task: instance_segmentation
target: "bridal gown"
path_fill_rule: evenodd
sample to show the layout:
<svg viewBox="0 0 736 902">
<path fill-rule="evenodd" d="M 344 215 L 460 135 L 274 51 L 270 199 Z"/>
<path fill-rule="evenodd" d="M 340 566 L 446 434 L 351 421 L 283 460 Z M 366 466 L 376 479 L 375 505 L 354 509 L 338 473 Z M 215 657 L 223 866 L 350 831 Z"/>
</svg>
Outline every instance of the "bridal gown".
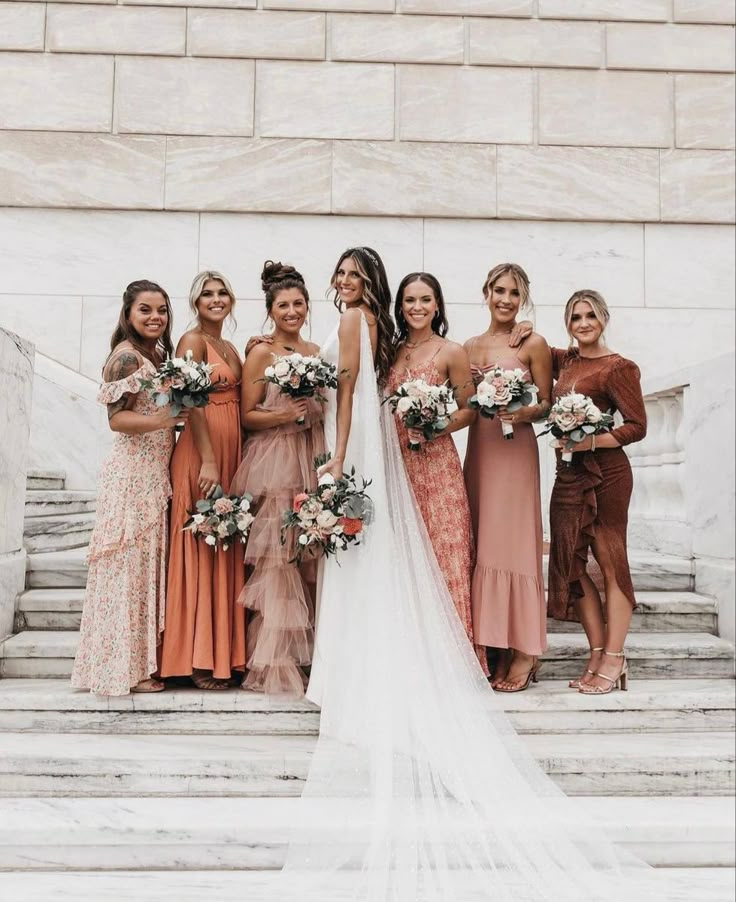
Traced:
<svg viewBox="0 0 736 902">
<path fill-rule="evenodd" d="M 576 808 L 541 770 L 520 742 L 485 679 L 448 594 L 407 481 L 391 415 L 380 403 L 374 372 L 368 324 L 361 319 L 361 355 L 345 469 L 372 480 L 368 490 L 375 510 L 362 542 L 324 564 L 313 666 L 306 696 L 321 707 L 320 734 L 273 899 L 282 902 L 571 902 L 692 899 L 692 893 L 680 895 L 677 884 L 664 889 L 651 868 L 606 841 L 606 828 L 584 823 Z M 325 408 L 326 446 L 335 448 L 335 396 Z M 321 351 L 329 361 L 338 363 L 337 329 Z"/>
</svg>

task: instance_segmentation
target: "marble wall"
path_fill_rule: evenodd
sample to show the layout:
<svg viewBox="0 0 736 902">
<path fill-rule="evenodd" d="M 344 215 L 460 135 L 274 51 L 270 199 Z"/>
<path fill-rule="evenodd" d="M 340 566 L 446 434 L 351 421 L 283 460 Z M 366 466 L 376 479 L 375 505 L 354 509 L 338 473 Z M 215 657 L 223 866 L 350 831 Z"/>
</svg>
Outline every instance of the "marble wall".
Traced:
<svg viewBox="0 0 736 902">
<path fill-rule="evenodd" d="M 12 633 L 16 595 L 24 588 L 26 555 L 22 545 L 28 445 L 29 438 L 34 358 L 33 345 L 10 332 L 0 328 L 0 433 L 2 437 L 0 444 L 0 640 Z"/>
</svg>

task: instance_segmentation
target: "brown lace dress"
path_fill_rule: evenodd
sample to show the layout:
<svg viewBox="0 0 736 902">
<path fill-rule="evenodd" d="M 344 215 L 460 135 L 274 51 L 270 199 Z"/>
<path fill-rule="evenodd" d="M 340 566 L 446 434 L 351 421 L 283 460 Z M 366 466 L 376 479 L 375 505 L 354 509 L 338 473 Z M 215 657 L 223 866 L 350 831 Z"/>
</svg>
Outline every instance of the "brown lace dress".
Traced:
<svg viewBox="0 0 736 902">
<path fill-rule="evenodd" d="M 564 465 L 558 455 L 556 478 L 550 502 L 550 520 L 551 534 L 548 589 L 548 614 L 558 620 L 577 620 L 573 604 L 582 595 L 581 576 L 588 573 L 602 592 L 601 574 L 590 553 L 591 542 L 600 543 L 613 563 L 618 585 L 634 607 L 635 601 L 627 554 L 627 533 L 628 509 L 633 483 L 631 467 L 623 447 L 574 453 L 571 467 Z M 622 446 L 642 440 L 646 433 L 646 413 L 640 385 L 640 372 L 635 364 L 615 353 L 600 358 L 582 358 L 576 349 L 552 349 L 554 385 L 553 400 L 574 390 L 589 396 L 601 410 L 621 414 L 624 423 L 610 432 Z"/>
</svg>

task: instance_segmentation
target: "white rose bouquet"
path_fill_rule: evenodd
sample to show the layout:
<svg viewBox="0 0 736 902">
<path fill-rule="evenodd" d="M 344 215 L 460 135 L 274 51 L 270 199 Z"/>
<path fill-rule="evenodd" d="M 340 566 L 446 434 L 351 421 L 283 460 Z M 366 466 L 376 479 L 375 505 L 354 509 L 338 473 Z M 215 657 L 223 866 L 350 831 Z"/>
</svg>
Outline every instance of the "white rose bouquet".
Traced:
<svg viewBox="0 0 736 902">
<path fill-rule="evenodd" d="M 406 428 L 420 430 L 427 441 L 439 434 L 447 427 L 450 421 L 450 413 L 454 406 L 454 397 L 452 389 L 447 384 L 433 385 L 420 378 L 402 383 L 395 392 L 386 397 L 382 403 L 388 403 L 393 413 L 397 414 Z M 421 450 L 421 444 L 409 441 L 408 447 L 412 450 Z"/>
<path fill-rule="evenodd" d="M 172 416 L 176 416 L 184 408 L 206 407 L 213 387 L 210 376 L 215 366 L 193 359 L 192 351 L 187 351 L 182 359 L 177 357 L 166 359 L 151 378 L 139 380 L 140 387 L 147 391 L 158 407 L 170 406 Z M 181 431 L 183 426 L 176 425 L 176 431 Z"/>
<path fill-rule="evenodd" d="M 284 512 L 281 536 L 281 543 L 285 544 L 287 530 L 292 529 L 296 532 L 296 553 L 290 563 L 299 563 L 306 552 L 316 557 L 320 551 L 325 555 L 335 555 L 354 543 L 359 543 L 364 528 L 370 521 L 372 513 L 372 503 L 366 491 L 371 481 L 363 479 L 359 488 L 354 469 L 337 480 L 329 472 L 319 478 L 318 485 L 314 491 L 300 493 L 295 496 L 291 510 Z M 329 454 L 315 459 L 315 469 L 328 461 Z"/>
<path fill-rule="evenodd" d="M 519 368 L 505 369 L 497 365 L 487 371 L 478 385 L 475 393 L 468 401 L 469 407 L 478 410 L 481 415 L 491 419 L 503 408 L 512 412 L 533 402 L 537 387 L 527 379 L 527 372 Z M 510 423 L 501 421 L 503 439 L 513 439 L 514 426 Z"/>
<path fill-rule="evenodd" d="M 274 355 L 274 363 L 265 370 L 262 381 L 277 385 L 282 393 L 294 398 L 309 398 L 314 397 L 324 400 L 318 393 L 319 389 L 328 388 L 337 389 L 337 368 L 318 356 L 307 356 L 296 353 L 282 356 Z M 301 426 L 304 422 L 304 418 L 295 421 Z"/>
<path fill-rule="evenodd" d="M 570 465 L 575 444 L 584 440 L 586 436 L 598 434 L 608 431 L 615 421 L 612 414 L 602 412 L 588 396 L 579 393 L 571 392 L 558 398 L 552 406 L 547 417 L 548 428 L 542 434 L 552 433 L 558 441 L 554 443 L 556 447 L 562 447 L 562 460 L 566 465 Z"/>
<path fill-rule="evenodd" d="M 251 512 L 252 496 L 247 493 L 241 496 L 226 495 L 219 484 L 210 497 L 196 502 L 195 511 L 188 511 L 189 516 L 182 529 L 192 532 L 195 536 L 202 537 L 206 544 L 217 549 L 227 550 L 234 541 L 238 540 L 245 545 L 252 524 L 255 518 Z"/>
</svg>

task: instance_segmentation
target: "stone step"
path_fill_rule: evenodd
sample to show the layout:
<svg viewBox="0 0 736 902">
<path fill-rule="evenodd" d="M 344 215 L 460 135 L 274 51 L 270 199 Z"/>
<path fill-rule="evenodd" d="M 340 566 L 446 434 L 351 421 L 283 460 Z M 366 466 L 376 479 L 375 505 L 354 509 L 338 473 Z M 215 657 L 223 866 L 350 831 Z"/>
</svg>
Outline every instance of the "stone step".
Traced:
<svg viewBox="0 0 736 902">
<path fill-rule="evenodd" d="M 276 869 L 282 866 L 290 831 L 303 812 L 297 798 L 140 798 L 0 798 L 0 870 L 36 871 L 61 870 L 175 869 L 180 870 Z M 605 831 L 607 837 L 656 867 L 733 867 L 736 862 L 733 797 L 694 798 L 690 797 L 580 797 L 573 802 L 575 810 Z"/>
<path fill-rule="evenodd" d="M 41 873 L 29 871 L 10 871 L 2 875 L 3 887 L 9 899 L 25 902 L 119 902 L 124 899 L 135 899 L 141 902 L 238 902 L 285 902 L 280 890 L 284 885 L 277 871 L 182 871 L 176 870 L 80 871 L 52 871 Z M 733 902 L 734 871 L 730 868 L 661 868 L 647 874 L 655 885 L 661 883 L 661 898 L 671 902 Z M 485 889 L 480 897 L 476 894 L 467 895 L 456 902 L 488 902 L 488 893 Z M 351 888 L 355 877 L 345 872 L 345 902 L 352 898 Z M 424 896 L 411 902 L 428 902 Z M 676 887 L 676 895 L 670 893 L 670 887 Z M 630 896 L 631 902 L 642 902 Z"/>
<path fill-rule="evenodd" d="M 29 588 L 85 587 L 87 578 L 87 548 L 78 548 L 61 551 L 34 553 L 27 556 L 27 584 Z"/>
<path fill-rule="evenodd" d="M 637 598 L 639 606 L 632 619 L 632 632 L 716 632 L 717 604 L 713 598 L 692 592 L 663 592 L 639 592 Z M 25 616 L 26 628 L 36 630 L 73 630 L 79 628 L 84 597 L 84 588 L 75 589 L 42 589 L 30 590 L 20 595 L 18 608 Z M 548 624 L 549 633 L 580 633 L 580 625 L 573 622 L 565 623 L 549 619 Z"/>
<path fill-rule="evenodd" d="M 638 606 L 633 615 L 631 625 L 631 632 L 696 632 L 717 633 L 717 603 L 713 598 L 690 591 L 638 591 L 636 597 Z M 581 629 L 580 624 L 571 621 L 565 622 L 557 621 L 550 618 L 547 622 L 548 633 L 579 633 Z"/>
<path fill-rule="evenodd" d="M 194 688 L 170 687 L 164 693 L 131 695 L 119 698 L 106 698 L 72 690 L 68 680 L 3 679 L 0 683 L 0 731 L 49 733 L 210 734 L 243 735 L 264 734 L 317 735 L 320 713 L 307 701 L 268 699 L 261 695 L 236 689 L 223 692 L 203 692 Z M 712 731 L 734 730 L 734 683 L 729 680 L 638 680 L 627 693 L 616 692 L 600 697 L 585 696 L 568 688 L 566 681 L 542 681 L 526 692 L 498 696 L 494 705 L 501 704 L 520 733 L 568 732 L 573 733 Z"/>
<path fill-rule="evenodd" d="M 56 470 L 34 469 L 27 470 L 26 488 L 30 490 L 63 490 L 66 476 L 65 471 Z"/>
<path fill-rule="evenodd" d="M 31 490 L 26 493 L 24 515 L 25 519 L 45 516 L 51 514 L 59 514 L 64 515 L 96 511 L 96 492 L 79 490 Z"/>
<path fill-rule="evenodd" d="M 628 637 L 627 648 L 632 683 L 638 679 L 677 679 L 685 677 L 710 678 L 732 677 L 734 672 L 733 649 L 732 644 L 716 636 L 704 633 L 633 633 Z M 74 631 L 39 631 L 27 630 L 8 638 L 0 646 L 0 675 L 7 677 L 64 677 L 70 675 L 79 635 Z M 551 680 L 577 677 L 587 656 L 587 644 L 584 635 L 564 633 L 549 635 L 549 645 L 540 674 L 541 678 Z"/>
<path fill-rule="evenodd" d="M 0 797 L 39 796 L 208 796 L 291 797 L 301 793 L 315 739 L 308 736 L 84 734 L 45 733 L 43 743 L 32 733 L 0 732 Z M 681 795 L 721 796 L 734 793 L 735 750 L 732 732 L 674 733 L 549 734 L 524 736 L 522 742 L 559 787 L 568 795 Z"/>
<path fill-rule="evenodd" d="M 23 545 L 28 553 L 60 551 L 73 548 L 83 548 L 88 545 L 96 517 L 95 511 L 90 512 L 63 514 L 47 514 L 24 519 Z"/>
</svg>

